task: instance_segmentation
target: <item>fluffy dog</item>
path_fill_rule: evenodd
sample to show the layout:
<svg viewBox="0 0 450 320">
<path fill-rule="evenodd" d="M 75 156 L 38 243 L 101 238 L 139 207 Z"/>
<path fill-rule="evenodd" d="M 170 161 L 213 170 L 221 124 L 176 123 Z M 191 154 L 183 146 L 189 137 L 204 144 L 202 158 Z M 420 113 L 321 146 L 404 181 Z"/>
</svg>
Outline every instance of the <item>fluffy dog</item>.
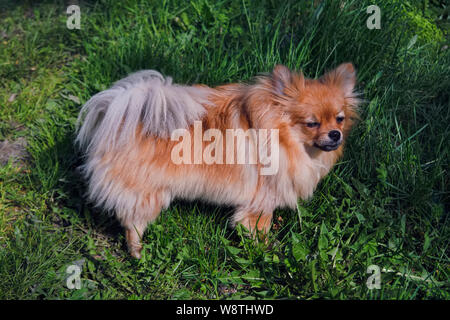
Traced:
<svg viewBox="0 0 450 320">
<path fill-rule="evenodd" d="M 258 77 L 252 83 L 223 85 L 213 88 L 203 85 L 185 86 L 172 84 L 172 80 L 153 70 L 139 71 L 115 83 L 112 87 L 93 96 L 83 107 L 79 115 L 77 141 L 86 153 L 83 171 L 88 181 L 88 196 L 91 201 L 109 211 L 114 212 L 125 229 L 128 247 L 132 256 L 140 258 L 142 249 L 141 238 L 149 222 L 157 218 L 161 210 L 168 207 L 173 199 L 201 200 L 235 207 L 236 211 L 232 218 L 233 224 L 240 223 L 252 232 L 265 234 L 270 228 L 273 212 L 278 207 L 295 208 L 299 197 L 305 199 L 310 197 L 321 178 L 325 176 L 343 153 L 343 144 L 357 115 L 358 100 L 354 90 L 356 79 L 354 66 L 346 62 L 318 79 L 306 79 L 301 72 L 294 72 L 281 65 L 276 66 L 272 73 Z M 243 132 L 245 141 L 233 142 Z M 267 171 L 268 163 L 273 170 Z"/>
</svg>

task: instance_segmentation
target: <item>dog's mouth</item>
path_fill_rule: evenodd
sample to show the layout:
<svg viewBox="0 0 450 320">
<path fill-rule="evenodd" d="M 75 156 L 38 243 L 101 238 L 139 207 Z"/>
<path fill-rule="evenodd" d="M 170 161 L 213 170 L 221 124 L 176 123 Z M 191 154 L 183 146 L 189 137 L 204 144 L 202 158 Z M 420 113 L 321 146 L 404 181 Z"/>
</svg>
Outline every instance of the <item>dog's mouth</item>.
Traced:
<svg viewBox="0 0 450 320">
<path fill-rule="evenodd" d="M 332 144 L 320 145 L 316 144 L 318 143 L 314 143 L 314 146 L 322 150 L 327 152 L 335 150 L 341 145 L 340 141 L 339 143 Z"/>
</svg>

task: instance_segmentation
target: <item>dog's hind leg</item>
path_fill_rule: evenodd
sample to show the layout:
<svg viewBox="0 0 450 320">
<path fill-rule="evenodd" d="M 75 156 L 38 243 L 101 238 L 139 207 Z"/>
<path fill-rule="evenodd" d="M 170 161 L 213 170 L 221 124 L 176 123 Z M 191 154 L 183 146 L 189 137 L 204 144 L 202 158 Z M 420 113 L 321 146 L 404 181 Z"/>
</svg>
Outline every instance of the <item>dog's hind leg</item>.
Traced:
<svg viewBox="0 0 450 320">
<path fill-rule="evenodd" d="M 126 238 L 128 249 L 131 255 L 135 258 L 140 259 L 141 257 L 142 245 L 142 241 L 141 243 L 142 236 L 145 231 L 147 227 L 147 223 L 142 223 L 140 224 L 133 224 L 126 226 L 125 225 Z"/>
<path fill-rule="evenodd" d="M 149 223 L 153 221 L 158 217 L 161 210 L 169 205 L 170 200 L 168 195 L 162 192 L 156 192 L 152 195 L 147 194 L 144 198 L 140 206 L 138 206 L 131 216 L 129 215 L 121 219 L 122 224 L 125 228 L 127 245 L 130 253 L 134 258 L 141 259 L 142 243 L 142 237 Z"/>
</svg>

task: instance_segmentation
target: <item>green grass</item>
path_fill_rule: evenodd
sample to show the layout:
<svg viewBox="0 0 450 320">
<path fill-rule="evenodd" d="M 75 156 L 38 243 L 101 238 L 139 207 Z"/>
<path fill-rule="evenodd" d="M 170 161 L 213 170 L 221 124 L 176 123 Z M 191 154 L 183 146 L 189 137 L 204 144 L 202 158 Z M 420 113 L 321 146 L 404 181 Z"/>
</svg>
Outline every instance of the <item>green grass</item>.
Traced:
<svg viewBox="0 0 450 320">
<path fill-rule="evenodd" d="M 375 1 L 382 9 L 382 29 L 373 31 L 366 28 L 366 7 L 374 1 L 347 1 L 341 6 L 338 1 L 291 1 L 191 1 L 81 1 L 81 30 L 67 30 L 64 1 L 5 2 L 0 18 L 0 140 L 26 138 L 29 155 L 26 165 L 18 166 L 12 161 L 0 168 L 0 299 L 224 299 L 228 298 L 361 299 L 449 299 L 449 196 L 450 50 L 444 47 L 442 32 L 435 34 L 420 29 L 417 20 L 410 22 L 400 1 Z M 76 168 L 82 162 L 73 144 L 75 120 L 81 105 L 91 96 L 132 71 L 143 69 L 157 69 L 180 83 L 203 83 L 210 85 L 246 80 L 281 63 L 315 77 L 345 61 L 354 62 L 358 70 L 359 90 L 366 101 L 361 109 L 361 119 L 348 141 L 345 157 L 320 184 L 311 202 L 299 203 L 299 211 L 279 210 L 275 212 L 275 227 L 270 235 L 270 245 L 252 242 L 241 228 L 232 231 L 227 224 L 233 208 L 220 208 L 199 203 L 173 203 L 144 235 L 143 259 L 135 261 L 127 253 L 122 230 L 115 219 L 90 206 L 84 198 L 85 187 Z M 72 291 L 66 287 L 66 267 L 75 263 L 82 266 L 82 289 Z M 366 285 L 369 265 L 378 265 L 382 270 L 381 290 L 369 290 Z M 426 39 L 414 36 L 426 32 Z"/>
</svg>

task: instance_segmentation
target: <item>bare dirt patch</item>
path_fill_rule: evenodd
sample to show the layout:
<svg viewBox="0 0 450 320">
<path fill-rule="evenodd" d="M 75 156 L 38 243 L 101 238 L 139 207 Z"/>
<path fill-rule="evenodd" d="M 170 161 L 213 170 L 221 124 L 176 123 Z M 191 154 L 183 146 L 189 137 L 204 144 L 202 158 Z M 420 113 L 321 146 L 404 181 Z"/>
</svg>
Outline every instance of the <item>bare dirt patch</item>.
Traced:
<svg viewBox="0 0 450 320">
<path fill-rule="evenodd" d="M 24 137 L 20 137 L 13 141 L 6 140 L 0 141 L 0 166 L 4 166 L 7 165 L 10 159 L 15 166 L 22 166 L 28 161 L 29 155 L 26 149 L 27 145 L 27 141 Z"/>
</svg>

